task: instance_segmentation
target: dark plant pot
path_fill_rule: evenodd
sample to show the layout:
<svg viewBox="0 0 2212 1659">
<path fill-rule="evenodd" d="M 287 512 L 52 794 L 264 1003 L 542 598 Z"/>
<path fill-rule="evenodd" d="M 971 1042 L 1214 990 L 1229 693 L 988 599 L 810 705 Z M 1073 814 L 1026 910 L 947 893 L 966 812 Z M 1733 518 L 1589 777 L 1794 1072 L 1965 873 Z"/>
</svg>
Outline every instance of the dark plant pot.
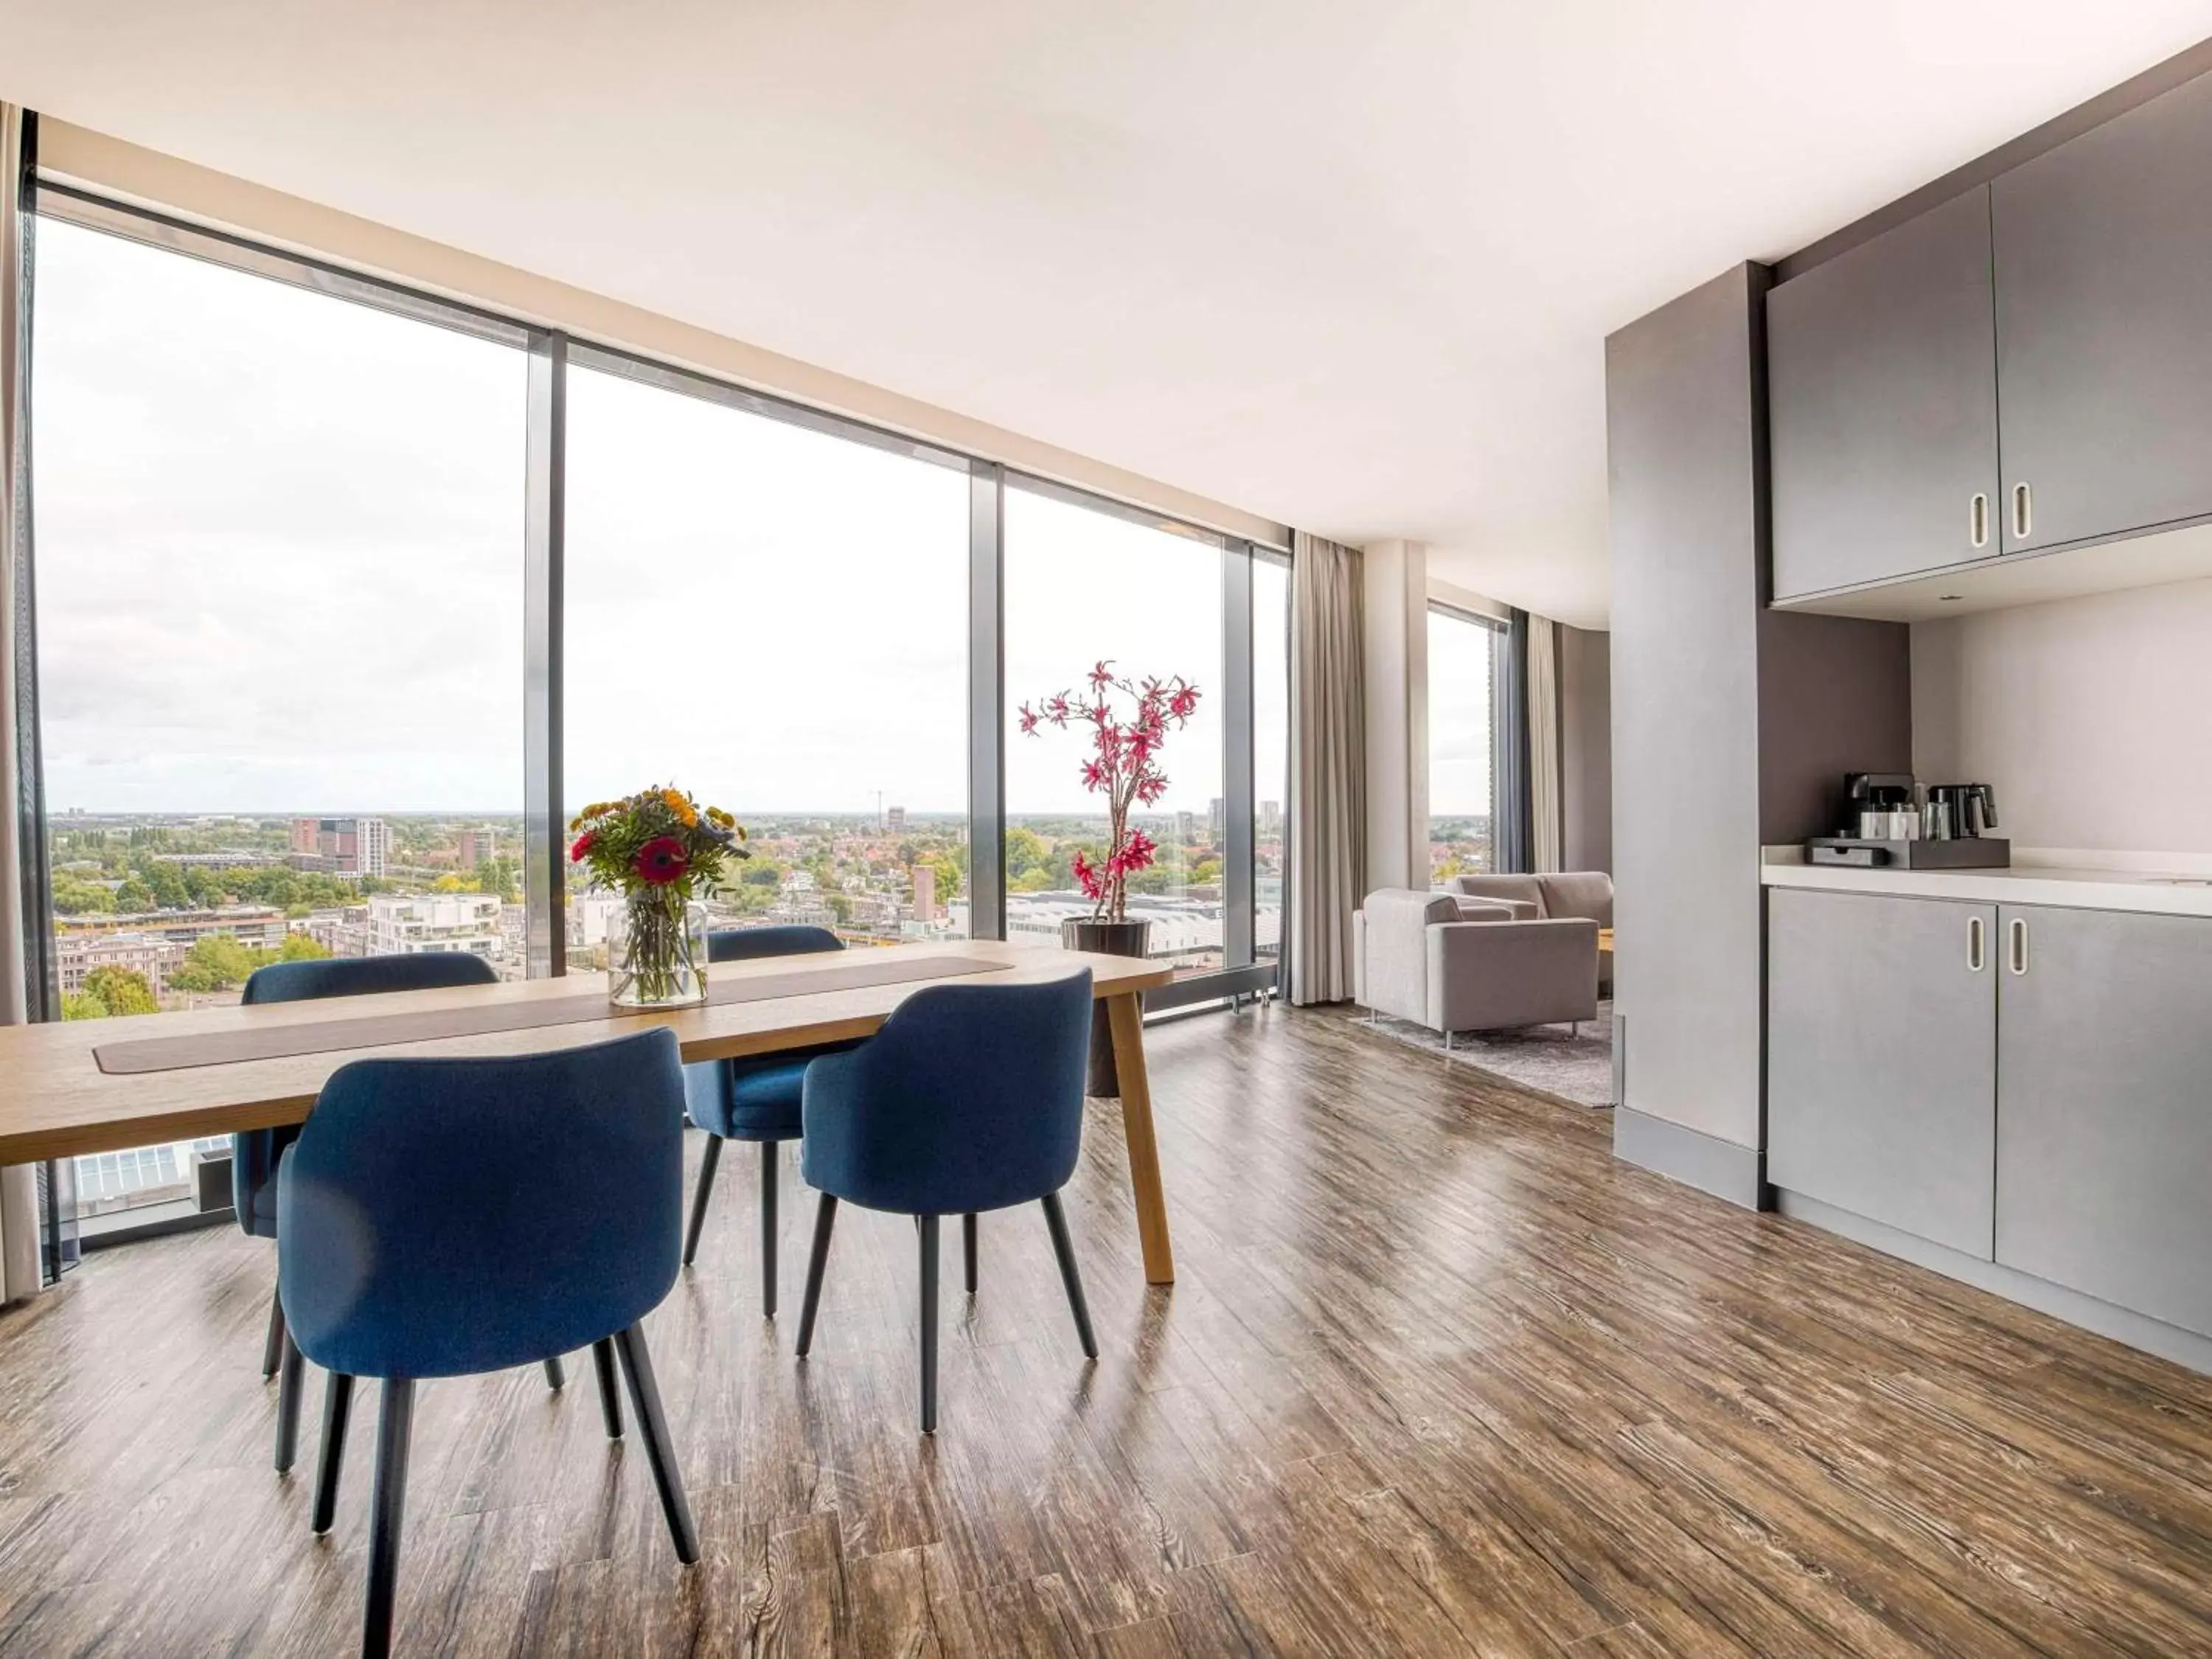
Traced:
<svg viewBox="0 0 2212 1659">
<path fill-rule="evenodd" d="M 1071 917 L 1062 922 L 1063 947 L 1085 952 L 1139 958 L 1146 957 L 1149 921 L 1112 921 Z M 1120 1092 L 1106 1003 L 1095 1002 L 1086 1091 L 1093 1097 L 1118 1097 Z"/>
</svg>

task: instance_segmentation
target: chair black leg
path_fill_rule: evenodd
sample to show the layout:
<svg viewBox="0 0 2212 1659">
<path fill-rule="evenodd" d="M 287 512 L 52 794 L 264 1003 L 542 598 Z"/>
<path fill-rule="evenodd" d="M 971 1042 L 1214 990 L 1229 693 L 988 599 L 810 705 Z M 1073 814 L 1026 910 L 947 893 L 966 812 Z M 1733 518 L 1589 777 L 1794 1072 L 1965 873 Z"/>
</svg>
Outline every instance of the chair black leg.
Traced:
<svg viewBox="0 0 2212 1659">
<path fill-rule="evenodd" d="M 377 1439 L 368 1585 L 364 1609 L 362 1644 L 362 1659 L 386 1659 L 391 1650 L 399 1546 L 403 1528 L 414 1385 L 410 1379 L 390 1378 L 383 1382 Z"/>
<path fill-rule="evenodd" d="M 924 1434 L 933 1434 L 937 1427 L 939 1217 L 930 1215 L 921 1218 L 920 1235 L 921 1333 L 921 1425 Z"/>
<path fill-rule="evenodd" d="M 304 1358 L 287 1330 L 279 1372 L 279 1394 L 274 1463 L 279 1474 L 288 1474 L 295 1461 L 301 1395 L 304 1383 Z"/>
<path fill-rule="evenodd" d="M 594 1342 L 592 1348 L 604 1419 L 609 1439 L 620 1439 L 624 1432 L 618 1387 L 616 1374 L 616 1358 L 611 1339 L 603 1339 Z"/>
<path fill-rule="evenodd" d="M 979 1285 L 979 1256 L 978 1216 L 972 1212 L 963 1215 L 962 1220 L 965 1291 L 970 1297 L 977 1294 Z"/>
<path fill-rule="evenodd" d="M 1042 1200 L 1058 1262 L 1084 1353 L 1095 1360 L 1098 1353 L 1073 1248 L 1059 1195 L 1054 1193 Z"/>
<path fill-rule="evenodd" d="M 721 1137 L 708 1134 L 704 1150 L 690 1217 L 687 1229 L 682 1260 L 686 1266 L 693 1262 L 702 1230 L 710 1195 L 714 1182 L 723 1142 Z"/>
<path fill-rule="evenodd" d="M 333 1524 L 354 1382 L 352 1376 L 333 1372 L 327 1374 L 311 1530 L 319 1536 L 328 1533 Z"/>
<path fill-rule="evenodd" d="M 279 1294 L 272 1289 L 269 1322 L 265 1338 L 263 1371 L 264 1381 L 277 1374 L 283 1354 L 287 1327 Z"/>
<path fill-rule="evenodd" d="M 820 1196 L 803 1298 L 800 1324 L 795 1352 L 798 1357 L 805 1358 L 811 1347 L 838 1201 L 835 1196 L 825 1193 Z"/>
<path fill-rule="evenodd" d="M 565 1388 L 565 1373 L 561 1358 L 556 1356 L 544 1362 L 544 1370 L 550 1389 L 556 1393 Z"/>
<path fill-rule="evenodd" d="M 763 1282 L 763 1317 L 772 1319 L 776 1316 L 777 1290 L 777 1218 L 779 1142 L 767 1141 L 761 1143 L 761 1178 L 762 1255 Z"/>
<path fill-rule="evenodd" d="M 684 1491 L 641 1328 L 635 1325 L 616 1334 L 612 1340 L 623 1364 L 634 1410 L 645 1437 L 647 1458 L 679 1560 L 688 1565 L 697 1562 L 700 1553 L 696 1527 Z"/>
</svg>

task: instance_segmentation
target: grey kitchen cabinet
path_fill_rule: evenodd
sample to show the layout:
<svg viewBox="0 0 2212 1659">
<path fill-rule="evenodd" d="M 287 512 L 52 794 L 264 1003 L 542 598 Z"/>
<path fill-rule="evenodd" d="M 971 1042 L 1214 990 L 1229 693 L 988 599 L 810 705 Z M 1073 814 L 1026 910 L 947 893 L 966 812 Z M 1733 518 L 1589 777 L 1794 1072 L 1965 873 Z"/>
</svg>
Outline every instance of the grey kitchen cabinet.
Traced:
<svg viewBox="0 0 2212 1659">
<path fill-rule="evenodd" d="M 1986 1261 L 1992 1254 L 1997 1101 L 1996 907 L 1920 898 L 1778 888 L 1768 895 L 1768 1181 L 1778 1186 Z"/>
<path fill-rule="evenodd" d="M 1773 597 L 1781 599 L 1917 574 L 1997 554 L 2000 477 L 1989 191 L 1981 185 L 1770 290 L 1766 307 Z"/>
<path fill-rule="evenodd" d="M 2005 550 L 2051 547 L 2212 514 L 2212 76 L 2189 82 L 2001 175 L 1991 187 Z"/>
<path fill-rule="evenodd" d="M 2212 919 L 2006 906 L 2002 928 L 1996 1259 L 2001 1263 L 2201 1334 L 2212 1335 Z"/>
</svg>

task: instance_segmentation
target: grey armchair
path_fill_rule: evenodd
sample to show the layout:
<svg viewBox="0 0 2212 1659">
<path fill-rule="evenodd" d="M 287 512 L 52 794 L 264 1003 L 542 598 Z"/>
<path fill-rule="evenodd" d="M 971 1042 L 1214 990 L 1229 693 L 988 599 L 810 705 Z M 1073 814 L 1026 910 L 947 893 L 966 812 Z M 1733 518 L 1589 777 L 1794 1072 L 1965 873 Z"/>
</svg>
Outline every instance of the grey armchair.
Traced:
<svg viewBox="0 0 2212 1659">
<path fill-rule="evenodd" d="M 1508 904 L 1521 920 L 1579 918 L 1593 921 L 1601 929 L 1613 927 L 1613 888 L 1609 873 L 1601 871 L 1534 874 L 1462 875 L 1450 879 L 1450 892 L 1462 902 L 1463 909 L 1473 904 Z M 1613 993 L 1610 957 L 1601 961 L 1600 995 Z"/>
<path fill-rule="evenodd" d="M 1448 1048 L 1454 1031 L 1507 1029 L 1594 1018 L 1598 1001 L 1597 922 L 1586 918 L 1519 920 L 1506 906 L 1469 906 L 1454 895 L 1382 889 L 1370 895 L 1354 919 L 1354 993 L 1357 1002 L 1379 1013 L 1407 1019 L 1443 1033 Z"/>
</svg>

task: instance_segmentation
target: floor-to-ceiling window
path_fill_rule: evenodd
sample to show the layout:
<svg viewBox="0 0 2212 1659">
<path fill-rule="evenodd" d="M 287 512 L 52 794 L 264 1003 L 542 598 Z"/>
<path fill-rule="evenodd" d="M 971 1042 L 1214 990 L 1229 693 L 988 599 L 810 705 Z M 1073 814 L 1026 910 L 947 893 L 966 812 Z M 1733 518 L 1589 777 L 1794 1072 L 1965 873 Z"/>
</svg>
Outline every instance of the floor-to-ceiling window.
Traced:
<svg viewBox="0 0 2212 1659">
<path fill-rule="evenodd" d="M 1486 872 L 1496 869 L 1494 830 L 1497 815 L 1496 692 L 1504 633 L 1496 623 L 1455 610 L 1431 605 L 1427 620 L 1430 844 L 1431 883 L 1439 884 L 1455 874 Z"/>
<path fill-rule="evenodd" d="M 405 930 L 410 907 L 442 906 L 459 927 L 445 937 L 520 978 L 525 360 L 516 343 L 426 322 L 78 224 L 47 219 L 36 225 L 32 390 L 37 688 L 52 913 L 39 951 L 58 1015 L 90 1019 L 234 1001 L 253 967 L 281 957 L 368 953 Z M 185 1144 L 77 1160 L 79 1212 L 89 1217 L 189 1199 L 194 1148 Z"/>
<path fill-rule="evenodd" d="M 967 789 L 969 481 L 967 468 L 835 435 L 758 411 L 701 383 L 627 376 L 610 365 L 568 371 L 565 781 L 568 810 L 659 783 L 678 785 L 737 814 L 749 831 L 750 856 L 732 888 L 707 901 L 718 926 L 805 921 L 834 928 L 852 945 L 967 935 L 969 929 Z M 571 965 L 601 965 L 609 896 L 571 892 L 567 937 Z"/>
<path fill-rule="evenodd" d="M 1150 952 L 1188 972 L 1219 969 L 1227 963 L 1221 541 L 1037 489 L 1010 486 L 1005 503 L 1005 653 L 1010 722 L 1006 757 L 1007 938 L 1029 942 L 1057 942 L 1062 920 L 1091 911 L 1071 866 L 1078 853 L 1102 863 L 1109 829 L 1103 798 L 1085 782 L 1091 742 L 1079 721 L 1022 732 L 1018 711 L 1063 692 L 1088 696 L 1096 665 L 1131 684 L 1181 678 L 1197 688 L 1200 698 L 1186 724 L 1170 732 L 1160 757 L 1168 788 L 1130 819 L 1158 848 L 1152 865 L 1128 879 L 1127 918 L 1150 922 Z M 1126 695 L 1109 690 L 1118 708 L 1128 705 Z"/>
<path fill-rule="evenodd" d="M 507 977 L 595 965 L 605 896 L 561 891 L 548 826 L 586 801 L 672 781 L 744 818 L 755 854 L 714 906 L 727 921 L 818 921 L 856 944 L 998 933 L 1042 942 L 1070 912 L 1073 854 L 1104 838 L 1074 737 L 1023 738 L 1010 721 L 1018 703 L 1079 684 L 1101 659 L 1130 676 L 1183 676 L 1201 698 L 1163 756 L 1170 787 L 1137 814 L 1158 854 L 1133 883 L 1133 908 L 1183 976 L 1166 1001 L 1262 989 L 1279 954 L 1288 776 L 1288 563 L 1281 554 L 845 421 L 45 183 L 37 191 L 33 292 L 31 770 L 22 821 L 43 854 L 29 938 L 38 1013 L 92 1019 L 235 1000 L 253 968 L 281 957 L 435 948 L 473 951 Z M 88 1212 L 184 1199 L 198 1152 L 221 1154 L 221 1140 L 87 1158 L 75 1170 Z"/>
</svg>

